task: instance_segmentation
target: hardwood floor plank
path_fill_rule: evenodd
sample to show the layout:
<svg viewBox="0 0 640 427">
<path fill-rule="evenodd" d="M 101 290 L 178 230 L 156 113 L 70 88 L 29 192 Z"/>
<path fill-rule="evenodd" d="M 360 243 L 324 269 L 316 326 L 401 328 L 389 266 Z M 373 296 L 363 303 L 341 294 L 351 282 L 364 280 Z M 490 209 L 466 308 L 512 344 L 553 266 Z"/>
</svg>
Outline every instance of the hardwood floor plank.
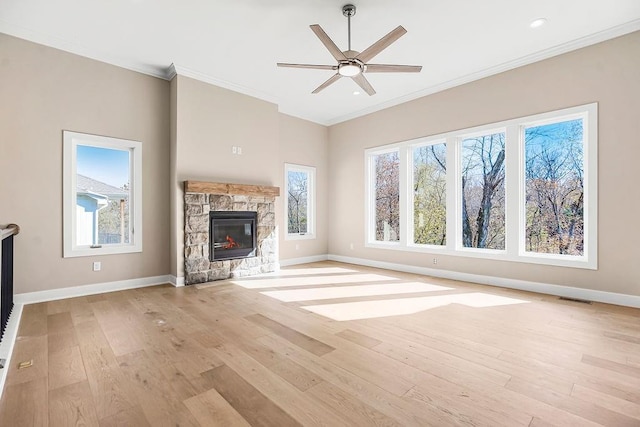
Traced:
<svg viewBox="0 0 640 427">
<path fill-rule="evenodd" d="M 22 337 L 41 336 L 47 334 L 47 303 L 37 303 L 35 304 L 28 304 L 23 307 L 23 310 L 20 324 L 17 335 L 18 338 Z"/>
<path fill-rule="evenodd" d="M 338 336 L 345 339 L 367 348 L 371 348 L 383 343 L 379 340 L 366 335 L 349 329 L 346 329 L 336 334 Z"/>
<path fill-rule="evenodd" d="M 638 420 L 617 412 L 609 410 L 601 406 L 575 398 L 571 396 L 560 395 L 556 393 L 540 387 L 531 384 L 514 377 L 509 382 L 506 386 L 509 389 L 530 397 L 586 419 L 604 425 L 608 425 L 620 427 L 627 426 L 638 426 Z"/>
<path fill-rule="evenodd" d="M 62 427 L 75 426 L 97 426 L 99 425 L 88 382 L 83 381 L 77 383 L 68 385 L 49 391 L 49 425 L 52 427 L 58 426 Z"/>
<path fill-rule="evenodd" d="M 294 426 L 302 425 L 256 389 L 228 366 L 224 365 L 201 374 L 212 382 L 218 392 L 235 410 L 253 426 L 271 426 L 275 427 Z"/>
<path fill-rule="evenodd" d="M 269 367 L 269 369 L 303 392 L 304 391 L 319 384 L 323 381 L 320 377 L 310 372 L 303 367 L 292 361 L 288 360 L 284 360 Z"/>
<path fill-rule="evenodd" d="M 280 323 L 260 314 L 254 314 L 256 315 L 246 316 L 247 319 L 257 324 L 265 327 L 296 345 L 316 355 L 322 356 L 334 350 L 336 348 L 330 346 Z"/>
<path fill-rule="evenodd" d="M 70 312 L 63 312 L 55 314 L 47 316 L 47 333 L 52 334 L 61 333 L 73 330 L 73 324 Z"/>
<path fill-rule="evenodd" d="M 130 385 L 125 381 L 114 356 L 110 348 L 98 347 L 87 345 L 82 345 L 81 351 L 88 379 L 96 407 L 96 411 L 99 419 L 105 418 L 132 407 L 138 404 L 135 394 Z"/>
<path fill-rule="evenodd" d="M 87 378 L 81 353 L 80 348 L 76 346 L 63 349 L 53 353 L 49 353 L 48 365 L 49 387 L 49 391 L 86 380 Z"/>
<path fill-rule="evenodd" d="M 309 389 L 306 393 L 313 396 L 320 401 L 324 402 L 335 411 L 339 414 L 345 425 L 382 426 L 402 426 L 399 422 L 385 415 L 337 387 L 327 382 L 324 382 Z"/>
<path fill-rule="evenodd" d="M 48 334 L 47 338 L 48 346 L 48 351 L 50 354 L 73 347 L 79 346 L 76 332 L 74 327 L 74 329 L 68 330 L 64 332 L 52 334 Z"/>
<path fill-rule="evenodd" d="M 31 381 L 12 384 L 6 384 L 0 406 L 0 426 L 27 426 L 31 427 L 48 426 L 49 412 L 47 381 L 47 377 L 40 377 Z"/>
<path fill-rule="evenodd" d="M 387 357 L 371 351 L 347 352 L 341 349 L 339 349 L 323 356 L 324 359 L 353 373 L 361 377 L 398 396 L 402 396 L 415 386 L 416 383 L 419 379 L 415 377 L 417 370 Z"/>
<path fill-rule="evenodd" d="M 636 419 L 639 426 L 640 424 L 640 404 L 627 401 L 618 397 L 604 393 L 576 384 L 571 394 L 574 397 L 578 399 L 596 404 L 605 408 Z"/>
<path fill-rule="evenodd" d="M 133 406 L 131 407 L 120 411 L 115 414 L 99 420 L 100 427 L 157 427 L 151 425 L 145 417 L 144 413 L 140 407 L 141 406 Z"/>
<path fill-rule="evenodd" d="M 211 389 L 205 392 L 189 398 L 184 401 L 185 406 L 189 409 L 198 422 L 203 426 L 210 425 L 247 427 L 251 425 L 214 389 Z"/>
<path fill-rule="evenodd" d="M 613 371 L 636 378 L 640 378 L 640 368 L 631 366 L 624 364 L 615 362 L 586 354 L 582 358 L 583 363 L 602 368 Z"/>
<path fill-rule="evenodd" d="M 153 425 L 197 426 L 198 423 L 181 401 L 183 397 L 176 394 L 172 387 L 165 380 L 161 372 L 154 368 L 152 359 L 148 357 L 145 351 L 141 350 L 137 352 L 118 357 L 119 367 L 128 381 L 148 421 Z"/>
<path fill-rule="evenodd" d="M 48 364 L 47 335 L 35 336 L 21 337 L 16 340 L 9 370 L 11 374 L 7 376 L 6 383 L 7 385 L 29 382 L 42 377 L 46 378 L 48 374 Z M 18 369 L 19 364 L 23 362 L 32 362 L 31 366 L 22 369 Z"/>
</svg>

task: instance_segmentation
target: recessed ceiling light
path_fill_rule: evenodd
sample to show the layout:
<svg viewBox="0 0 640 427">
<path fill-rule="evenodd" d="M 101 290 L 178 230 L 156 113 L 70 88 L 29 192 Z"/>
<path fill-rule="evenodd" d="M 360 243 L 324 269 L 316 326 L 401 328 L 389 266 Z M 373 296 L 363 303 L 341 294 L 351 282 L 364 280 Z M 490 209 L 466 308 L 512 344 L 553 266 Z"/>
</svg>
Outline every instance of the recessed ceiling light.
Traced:
<svg viewBox="0 0 640 427">
<path fill-rule="evenodd" d="M 360 95 L 360 92 L 359 91 L 355 91 L 354 90 L 353 95 Z"/>
<path fill-rule="evenodd" d="M 533 28 L 538 28 L 546 24 L 547 20 L 546 18 L 537 18 L 530 23 L 530 27 Z"/>
</svg>

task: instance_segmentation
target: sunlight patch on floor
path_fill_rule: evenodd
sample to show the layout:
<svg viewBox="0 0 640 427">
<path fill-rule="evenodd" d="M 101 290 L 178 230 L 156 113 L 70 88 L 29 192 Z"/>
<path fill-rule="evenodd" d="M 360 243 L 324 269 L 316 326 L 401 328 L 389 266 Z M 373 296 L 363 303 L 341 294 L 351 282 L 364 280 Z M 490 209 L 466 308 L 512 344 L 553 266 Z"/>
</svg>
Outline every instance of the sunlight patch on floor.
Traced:
<svg viewBox="0 0 640 427">
<path fill-rule="evenodd" d="M 306 277 L 296 277 L 284 278 L 280 277 L 253 279 L 235 279 L 228 282 L 250 289 L 279 288 L 280 287 L 311 286 L 337 284 L 354 283 L 381 282 L 398 281 L 401 280 L 394 277 L 375 274 L 349 274 L 347 275 L 334 275 Z"/>
<path fill-rule="evenodd" d="M 528 303 L 528 301 L 477 292 L 462 294 L 421 297 L 354 302 L 306 306 L 304 309 L 338 321 L 344 321 L 375 318 L 412 314 L 427 310 L 452 304 L 462 304 L 467 306 L 479 308 Z"/>
<path fill-rule="evenodd" d="M 397 283 L 369 285 L 330 287 L 290 290 L 272 291 L 260 292 L 263 294 L 285 302 L 318 300 L 357 297 L 374 296 L 426 292 L 431 292 L 452 290 L 453 288 L 429 284 L 422 282 L 405 282 L 401 283 Z"/>
</svg>

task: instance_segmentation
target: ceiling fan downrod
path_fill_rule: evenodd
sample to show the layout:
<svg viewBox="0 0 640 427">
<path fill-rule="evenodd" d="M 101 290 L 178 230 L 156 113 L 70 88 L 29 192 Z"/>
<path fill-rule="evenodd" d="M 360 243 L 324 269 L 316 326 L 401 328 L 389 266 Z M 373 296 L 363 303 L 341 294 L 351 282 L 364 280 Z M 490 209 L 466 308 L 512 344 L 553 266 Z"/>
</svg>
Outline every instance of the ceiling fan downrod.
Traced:
<svg viewBox="0 0 640 427">
<path fill-rule="evenodd" d="M 356 7 L 352 4 L 348 4 L 343 6 L 342 11 L 344 16 L 347 17 L 348 21 L 348 51 L 351 51 L 351 17 L 355 15 L 356 11 Z"/>
</svg>

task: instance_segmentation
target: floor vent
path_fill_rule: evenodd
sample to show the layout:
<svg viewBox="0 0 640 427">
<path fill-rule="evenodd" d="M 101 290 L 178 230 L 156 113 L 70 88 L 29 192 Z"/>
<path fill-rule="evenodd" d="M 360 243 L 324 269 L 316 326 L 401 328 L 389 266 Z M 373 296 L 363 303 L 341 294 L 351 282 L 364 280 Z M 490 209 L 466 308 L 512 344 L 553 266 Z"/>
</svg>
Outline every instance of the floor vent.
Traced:
<svg viewBox="0 0 640 427">
<path fill-rule="evenodd" d="M 568 301 L 586 304 L 592 304 L 592 301 L 582 299 L 567 297 L 559 297 L 560 300 Z"/>
</svg>

